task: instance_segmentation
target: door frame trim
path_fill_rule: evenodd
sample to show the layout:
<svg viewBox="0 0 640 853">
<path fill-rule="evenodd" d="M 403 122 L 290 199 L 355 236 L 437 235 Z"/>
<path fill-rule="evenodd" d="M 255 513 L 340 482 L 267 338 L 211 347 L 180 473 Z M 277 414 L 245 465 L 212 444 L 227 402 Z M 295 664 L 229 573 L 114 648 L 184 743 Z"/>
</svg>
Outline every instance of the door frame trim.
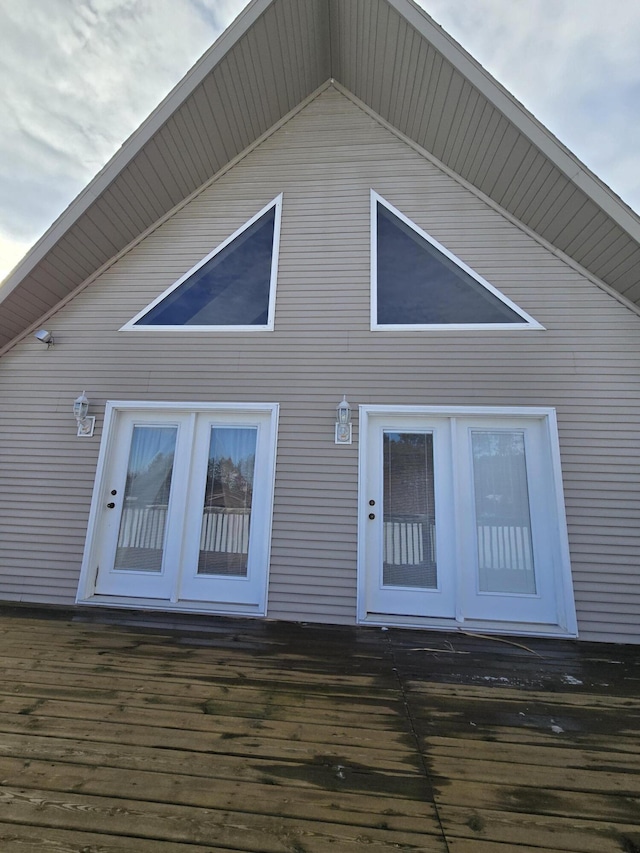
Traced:
<svg viewBox="0 0 640 853">
<path fill-rule="evenodd" d="M 357 624 L 434 628 L 442 630 L 489 631 L 493 633 L 544 636 L 576 637 L 578 633 L 571 568 L 560 456 L 556 411 L 554 407 L 526 406 L 423 406 L 382 404 L 359 406 L 358 514 L 357 551 Z M 553 493 L 560 568 L 555 579 L 556 608 L 558 619 L 557 625 L 541 625 L 465 619 L 459 611 L 459 595 L 457 599 L 455 618 L 403 617 L 384 614 L 369 614 L 366 607 L 366 558 L 365 551 L 368 496 L 365 491 L 369 450 L 369 434 L 370 418 L 381 415 L 398 416 L 414 415 L 421 416 L 439 416 L 453 418 L 457 416 L 512 417 L 542 421 L 551 463 Z M 453 452 L 454 466 L 456 460 Z"/>
<path fill-rule="evenodd" d="M 106 402 L 102 436 L 97 463 L 87 527 L 87 531 L 75 604 L 145 609 L 215 613 L 230 613 L 263 616 L 267 615 L 270 560 L 266 568 L 260 606 L 231 606 L 205 602 L 173 602 L 157 599 L 145 599 L 109 596 L 96 594 L 95 589 L 97 571 L 94 567 L 98 545 L 99 521 L 101 506 L 104 499 L 105 477 L 116 431 L 114 427 L 120 413 L 139 412 L 146 415 L 155 412 L 190 414 L 209 413 L 268 414 L 270 418 L 270 432 L 269 453 L 264 472 L 264 479 L 268 502 L 265 537 L 269 542 L 269 552 L 272 537 L 273 509 L 279 414 L 279 403 L 186 402 L 139 401 L 117 400 Z"/>
</svg>

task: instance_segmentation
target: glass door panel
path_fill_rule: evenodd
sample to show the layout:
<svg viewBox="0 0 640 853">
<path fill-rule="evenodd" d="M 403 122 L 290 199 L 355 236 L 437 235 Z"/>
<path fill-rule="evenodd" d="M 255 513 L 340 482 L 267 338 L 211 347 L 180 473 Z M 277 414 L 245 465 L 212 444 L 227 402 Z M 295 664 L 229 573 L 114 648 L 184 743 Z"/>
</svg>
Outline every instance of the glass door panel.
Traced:
<svg viewBox="0 0 640 853">
<path fill-rule="evenodd" d="M 471 440 L 478 556 L 479 592 L 536 594 L 536 584 L 531 527 L 531 520 L 524 434 L 523 430 L 471 430 Z"/>
<path fill-rule="evenodd" d="M 166 525 L 173 472 L 177 434 L 177 426 L 144 426 L 134 425 L 132 435 L 114 565 L 115 570 L 128 571 L 161 572 L 165 547 Z"/>
<path fill-rule="evenodd" d="M 207 472 L 197 573 L 207 575 L 228 575 L 242 577 L 247 577 L 250 526 L 253 496 L 257 436 L 257 428 L 217 427 L 211 428 L 207 466 Z"/>
<path fill-rule="evenodd" d="M 108 435 L 108 451 L 99 489 L 101 494 L 96 535 L 95 558 L 95 590 L 97 594 L 143 598 L 170 599 L 175 583 L 175 574 L 180 558 L 181 508 L 186 500 L 187 470 L 180 462 L 188 451 L 191 421 L 188 415 L 172 413 L 158 413 L 123 412 L 116 417 Z"/>
<path fill-rule="evenodd" d="M 365 478 L 362 495 L 366 509 L 361 522 L 365 545 L 362 558 L 366 567 L 365 606 L 368 613 L 452 618 L 454 614 L 455 564 L 455 539 L 452 483 L 449 467 L 451 439 L 447 421 L 435 416 L 428 420 L 407 415 L 381 414 L 370 417 L 367 422 Z"/>
<path fill-rule="evenodd" d="M 209 601 L 233 608 L 264 608 L 266 600 L 266 583 L 270 554 L 270 540 L 275 450 L 275 424 L 272 412 L 259 410 L 245 413 L 235 412 L 199 415 L 195 426 L 189 494 L 186 507 L 183 555 L 177 594 L 180 601 Z"/>
<path fill-rule="evenodd" d="M 460 533 L 461 583 L 459 597 L 465 618 L 538 624 L 557 622 L 556 579 L 558 575 L 559 553 L 554 512 L 553 475 L 544 424 L 541 419 L 495 418 L 479 416 L 473 419 L 460 417 L 457 424 L 457 436 L 460 506 Z"/>
<path fill-rule="evenodd" d="M 433 446 L 433 434 L 417 432 L 412 433 L 384 431 L 383 439 L 383 586 L 437 589 L 437 574 L 435 536 L 435 504 Z"/>
</svg>

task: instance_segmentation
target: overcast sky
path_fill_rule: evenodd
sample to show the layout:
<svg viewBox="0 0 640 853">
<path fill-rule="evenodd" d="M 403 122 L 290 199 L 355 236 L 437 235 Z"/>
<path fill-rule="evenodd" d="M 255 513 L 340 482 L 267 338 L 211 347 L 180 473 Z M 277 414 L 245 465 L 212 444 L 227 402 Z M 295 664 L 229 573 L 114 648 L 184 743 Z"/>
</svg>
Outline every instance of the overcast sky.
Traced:
<svg viewBox="0 0 640 853">
<path fill-rule="evenodd" d="M 0 0 L 0 87 L 2 106 L 0 125 L 0 280 L 4 277 L 246 4 L 244 0 Z M 420 0 L 420 4 L 568 147 L 635 210 L 640 212 L 640 3 L 630 0 Z"/>
</svg>

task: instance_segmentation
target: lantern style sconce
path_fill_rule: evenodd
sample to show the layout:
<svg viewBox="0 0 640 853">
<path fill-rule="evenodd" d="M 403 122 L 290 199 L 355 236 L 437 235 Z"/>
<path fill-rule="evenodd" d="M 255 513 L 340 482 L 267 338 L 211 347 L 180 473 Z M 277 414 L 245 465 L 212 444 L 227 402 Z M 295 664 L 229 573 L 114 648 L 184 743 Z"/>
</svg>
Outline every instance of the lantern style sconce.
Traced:
<svg viewBox="0 0 640 853">
<path fill-rule="evenodd" d="M 89 402 L 84 392 L 73 402 L 73 413 L 77 423 L 77 436 L 82 437 L 90 437 L 94 435 L 95 420 L 95 416 L 88 416 Z"/>
<path fill-rule="evenodd" d="M 346 401 L 346 394 L 336 408 L 335 441 L 336 444 L 352 444 L 351 405 Z"/>
</svg>

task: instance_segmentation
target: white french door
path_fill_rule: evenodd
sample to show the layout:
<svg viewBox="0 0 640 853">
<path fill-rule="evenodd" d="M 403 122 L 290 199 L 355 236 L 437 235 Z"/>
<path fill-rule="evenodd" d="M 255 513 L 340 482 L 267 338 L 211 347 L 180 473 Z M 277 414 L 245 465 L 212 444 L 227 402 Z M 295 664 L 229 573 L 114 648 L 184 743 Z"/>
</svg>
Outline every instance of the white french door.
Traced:
<svg viewBox="0 0 640 853">
<path fill-rule="evenodd" d="M 536 625 L 575 634 L 575 622 L 557 455 L 554 450 L 549 411 L 518 410 L 517 414 L 496 410 L 388 409 L 384 407 L 362 407 L 360 618 L 370 620 L 421 619 L 434 624 L 457 623 L 508 625 L 514 630 Z"/>
<path fill-rule="evenodd" d="M 452 617 L 455 609 L 455 531 L 453 527 L 453 493 L 448 461 L 451 455 L 451 436 L 447 420 L 435 418 L 425 421 L 399 416 L 394 417 L 370 418 L 369 423 L 365 492 L 367 497 L 366 515 L 367 595 L 367 612 L 406 615 L 426 613 L 434 617 Z"/>
<path fill-rule="evenodd" d="M 456 426 L 456 457 L 458 461 L 459 527 L 459 561 L 463 568 L 460 601 L 462 615 L 467 618 L 525 623 L 556 624 L 557 618 L 555 579 L 563 570 L 557 538 L 551 460 L 545 441 L 545 423 L 539 419 L 475 417 L 458 419 Z"/>
<path fill-rule="evenodd" d="M 95 492 L 91 526 L 79 599 L 104 596 L 184 605 L 207 602 L 216 608 L 264 612 L 269 557 L 277 406 L 248 407 L 212 406 L 194 410 L 178 407 L 131 408 L 114 404 L 111 410 L 101 468 Z"/>
</svg>

